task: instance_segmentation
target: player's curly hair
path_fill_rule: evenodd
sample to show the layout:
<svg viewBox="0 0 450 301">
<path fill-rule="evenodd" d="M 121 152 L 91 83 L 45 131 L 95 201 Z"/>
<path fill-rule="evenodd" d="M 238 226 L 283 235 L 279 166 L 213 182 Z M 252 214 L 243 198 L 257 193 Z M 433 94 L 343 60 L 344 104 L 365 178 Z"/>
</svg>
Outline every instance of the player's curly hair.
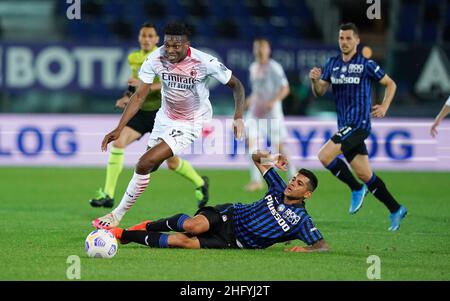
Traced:
<svg viewBox="0 0 450 301">
<path fill-rule="evenodd" d="M 182 22 L 181 22 L 173 21 L 175 22 L 171 22 L 166 25 L 164 32 L 167 35 L 186 35 L 188 38 L 191 34 L 191 31 L 188 25 Z"/>
</svg>

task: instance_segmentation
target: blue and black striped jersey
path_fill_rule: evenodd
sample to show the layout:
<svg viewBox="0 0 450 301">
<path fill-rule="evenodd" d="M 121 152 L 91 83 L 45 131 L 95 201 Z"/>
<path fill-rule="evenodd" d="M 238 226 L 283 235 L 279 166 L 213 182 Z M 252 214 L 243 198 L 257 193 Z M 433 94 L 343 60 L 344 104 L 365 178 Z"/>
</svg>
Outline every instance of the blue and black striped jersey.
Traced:
<svg viewBox="0 0 450 301">
<path fill-rule="evenodd" d="M 263 199 L 251 204 L 244 204 L 238 203 L 233 206 L 233 218 L 236 237 L 243 245 L 246 248 L 266 248 L 276 243 L 297 239 L 301 240 L 310 246 L 323 238 L 320 232 L 314 225 L 303 205 L 290 205 L 284 203 L 284 192 L 286 185 L 273 167 L 264 174 L 264 178 L 268 184 L 269 188 Z"/>
<path fill-rule="evenodd" d="M 379 82 L 386 74 L 375 61 L 367 59 L 357 52 L 348 62 L 344 62 L 341 55 L 336 56 L 329 59 L 325 66 L 321 79 L 331 83 L 335 102 L 338 120 L 338 128 L 341 129 L 346 126 L 364 129 L 370 131 L 371 125 L 370 117 L 372 102 L 371 98 L 372 88 L 372 81 Z"/>
</svg>

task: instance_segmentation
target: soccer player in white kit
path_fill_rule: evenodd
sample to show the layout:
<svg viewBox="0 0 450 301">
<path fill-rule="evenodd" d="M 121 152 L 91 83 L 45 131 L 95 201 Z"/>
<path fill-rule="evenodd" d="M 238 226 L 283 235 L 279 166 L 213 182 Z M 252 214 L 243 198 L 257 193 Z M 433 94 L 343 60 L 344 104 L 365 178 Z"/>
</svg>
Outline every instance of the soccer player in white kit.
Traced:
<svg viewBox="0 0 450 301">
<path fill-rule="evenodd" d="M 449 97 L 439 113 L 436 117 L 434 122 L 430 130 L 430 133 L 433 138 L 435 138 L 437 134 L 437 128 L 440 123 L 450 112 L 450 95 Z"/>
<path fill-rule="evenodd" d="M 255 57 L 255 61 L 251 64 L 249 68 L 251 88 L 252 91 L 246 102 L 248 110 L 246 117 L 246 124 L 248 132 L 248 139 L 250 159 L 250 175 L 251 181 L 244 187 L 248 191 L 254 191 L 262 189 L 263 185 L 260 173 L 251 160 L 251 154 L 256 150 L 260 148 L 265 148 L 260 143 L 265 143 L 268 138 L 271 142 L 272 150 L 279 152 L 287 156 L 283 147 L 283 142 L 287 137 L 287 131 L 284 121 L 284 116 L 281 103 L 286 96 L 290 94 L 289 84 L 284 71 L 281 65 L 270 57 L 271 53 L 271 49 L 269 41 L 263 38 L 256 38 L 253 42 L 253 53 Z M 289 164 L 288 169 L 288 176 L 291 178 L 295 176 L 297 172 L 293 164 Z"/>
<path fill-rule="evenodd" d="M 105 136 L 102 143 L 102 150 L 106 151 L 108 143 L 115 140 L 120 136 L 120 132 L 139 109 L 151 89 L 151 85 L 156 75 L 160 77 L 161 84 L 162 104 L 156 116 L 155 123 L 148 142 L 148 150 L 142 155 L 137 164 L 132 178 L 119 205 L 110 213 L 91 222 L 95 228 L 109 229 L 117 227 L 125 214 L 148 185 L 150 178 L 150 173 L 156 171 L 163 161 L 178 154 L 184 149 L 190 146 L 201 134 L 203 125 L 212 119 L 212 109 L 209 99 L 208 81 L 212 77 L 233 89 L 233 95 L 235 102 L 235 110 L 233 127 L 235 139 L 243 139 L 245 132 L 243 118 L 245 95 L 242 83 L 221 63 L 214 57 L 191 47 L 188 37 L 190 32 L 185 25 L 181 23 L 174 22 L 167 25 L 165 29 L 164 44 L 150 54 L 142 65 L 139 75 L 141 82 L 122 115 L 117 128 L 112 131 Z"/>
</svg>

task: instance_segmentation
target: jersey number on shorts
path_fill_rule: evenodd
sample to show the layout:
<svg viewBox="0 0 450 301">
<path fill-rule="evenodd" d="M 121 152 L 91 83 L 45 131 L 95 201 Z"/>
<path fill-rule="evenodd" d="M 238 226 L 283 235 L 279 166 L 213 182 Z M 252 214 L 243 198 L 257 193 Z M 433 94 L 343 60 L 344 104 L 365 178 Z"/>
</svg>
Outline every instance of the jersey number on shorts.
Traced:
<svg viewBox="0 0 450 301">
<path fill-rule="evenodd" d="M 349 126 L 345 126 L 347 127 L 342 128 L 336 135 L 342 138 L 346 136 L 352 129 L 353 128 Z"/>
</svg>

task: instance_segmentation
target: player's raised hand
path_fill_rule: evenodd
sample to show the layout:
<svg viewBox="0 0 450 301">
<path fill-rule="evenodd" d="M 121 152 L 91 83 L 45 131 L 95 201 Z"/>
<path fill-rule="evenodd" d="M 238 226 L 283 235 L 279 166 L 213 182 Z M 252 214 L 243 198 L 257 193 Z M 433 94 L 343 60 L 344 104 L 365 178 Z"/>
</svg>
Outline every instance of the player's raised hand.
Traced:
<svg viewBox="0 0 450 301">
<path fill-rule="evenodd" d="M 288 170 L 287 165 L 288 167 L 288 160 L 286 156 L 282 154 L 276 154 L 275 157 L 274 163 L 275 167 L 276 167 L 281 170 L 286 171 Z"/>
<path fill-rule="evenodd" d="M 240 119 L 234 119 L 233 124 L 233 126 L 234 136 L 236 140 L 243 140 L 245 137 L 245 127 L 243 119 L 239 118 Z"/>
<path fill-rule="evenodd" d="M 112 131 L 110 133 L 106 134 L 102 142 L 101 148 L 103 152 L 107 151 L 107 146 L 109 143 L 118 139 L 120 135 L 121 131 L 121 130 L 116 128 Z"/>
<path fill-rule="evenodd" d="M 387 109 L 387 107 L 383 105 L 374 105 L 372 108 L 372 112 L 371 114 L 373 117 L 382 118 L 386 115 Z"/>
<path fill-rule="evenodd" d="M 123 97 L 117 100 L 115 105 L 117 108 L 124 109 L 130 100 L 131 99 L 127 96 L 123 96 Z"/>
<path fill-rule="evenodd" d="M 318 80 L 320 79 L 322 75 L 322 71 L 321 68 L 315 67 L 311 69 L 309 75 L 310 79 L 314 80 Z"/>
<path fill-rule="evenodd" d="M 434 138 L 436 137 L 438 133 L 437 129 L 438 123 L 435 122 L 435 124 L 434 122 L 430 130 L 430 135 Z"/>
</svg>

